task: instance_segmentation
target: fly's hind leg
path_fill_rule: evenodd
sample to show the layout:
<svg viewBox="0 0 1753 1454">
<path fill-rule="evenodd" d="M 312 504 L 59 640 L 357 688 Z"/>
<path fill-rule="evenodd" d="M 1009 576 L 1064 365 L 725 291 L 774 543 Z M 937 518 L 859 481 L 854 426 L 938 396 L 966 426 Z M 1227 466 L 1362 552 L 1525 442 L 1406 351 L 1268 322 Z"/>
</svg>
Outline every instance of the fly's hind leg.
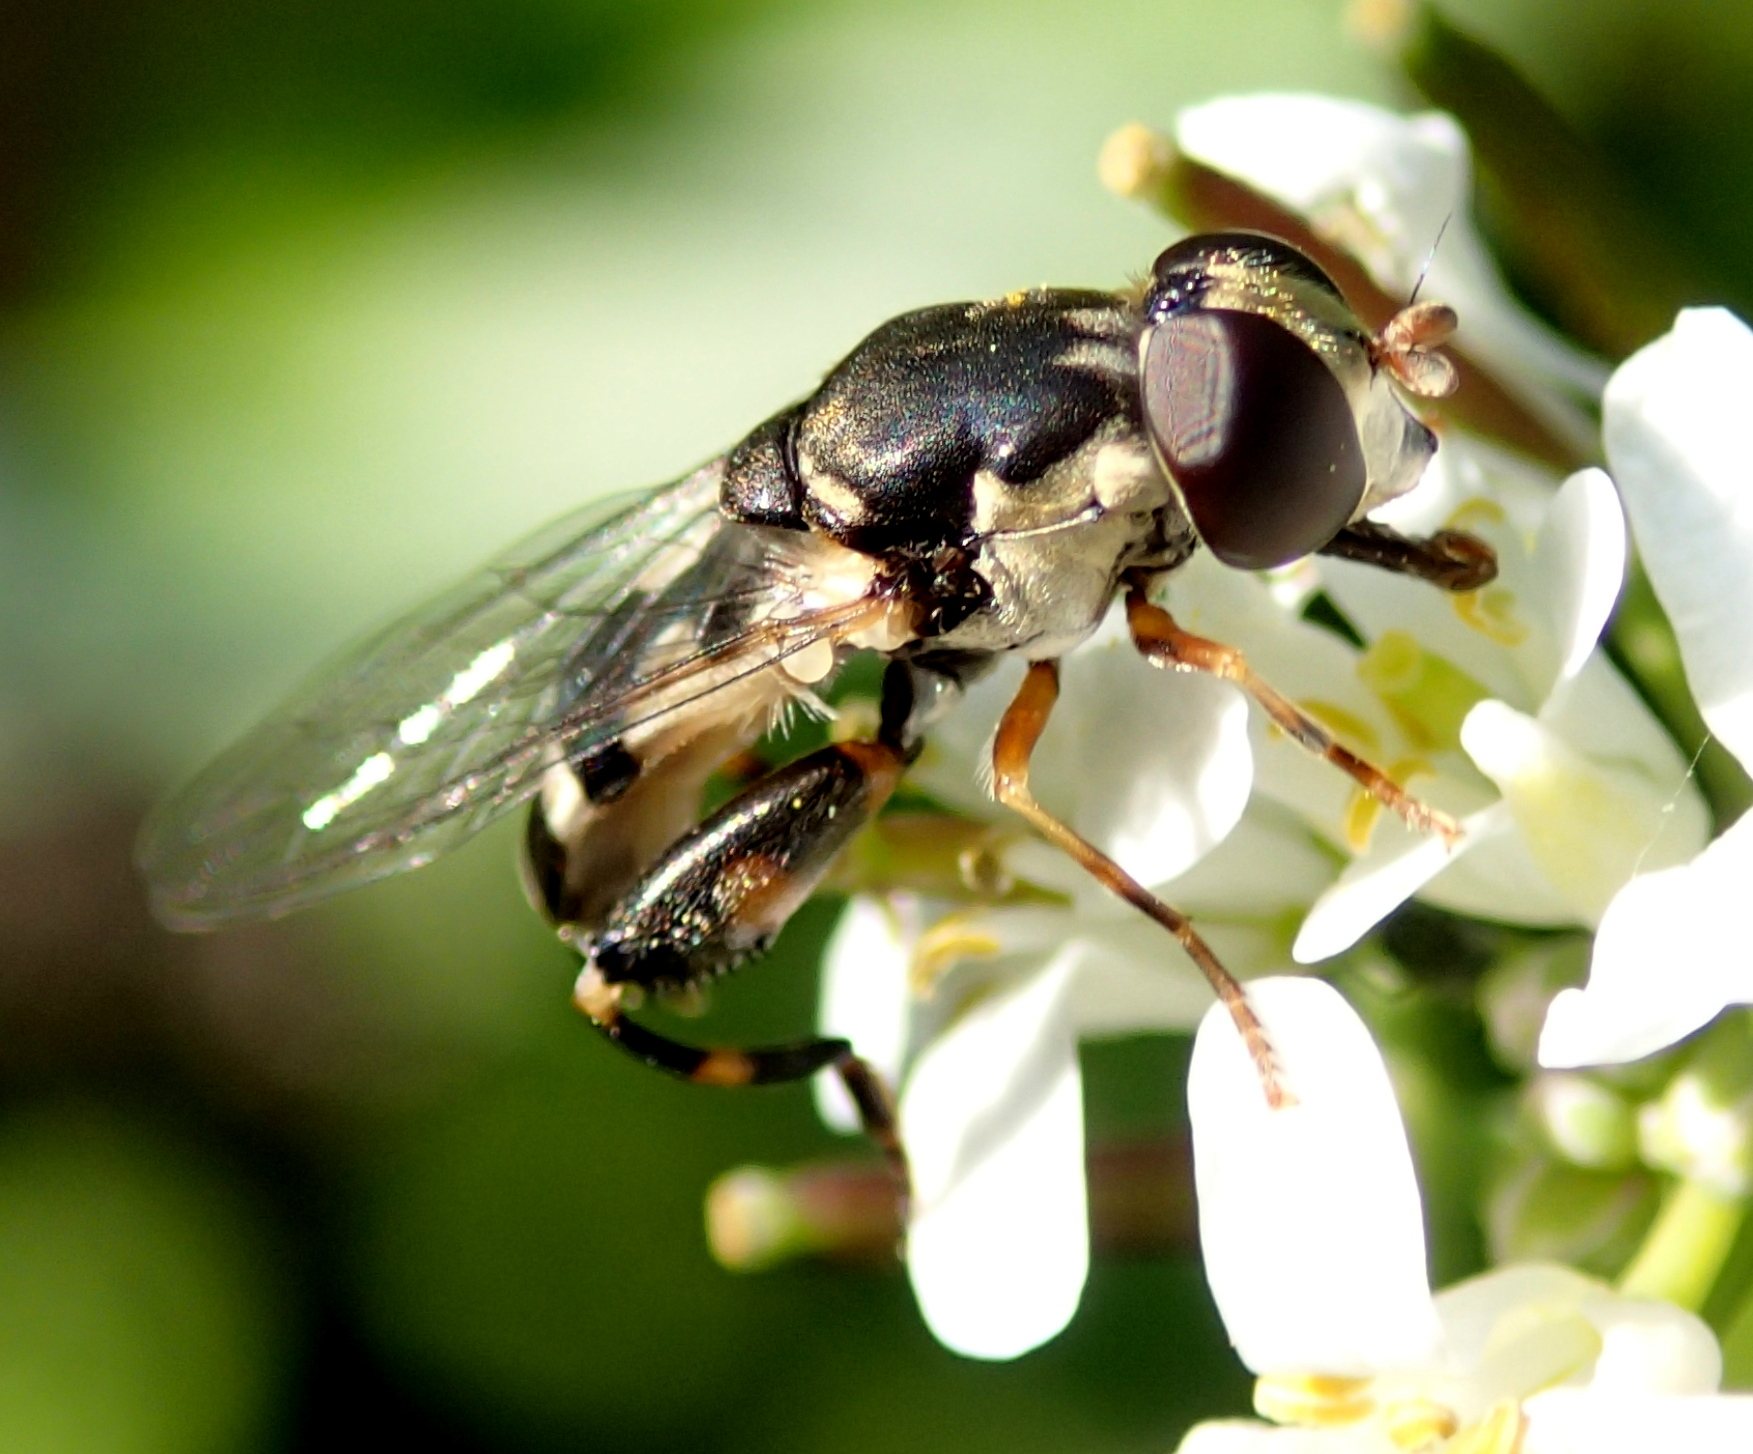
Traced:
<svg viewBox="0 0 1753 1454">
<path fill-rule="evenodd" d="M 877 740 L 834 743 L 774 771 L 747 787 L 668 848 L 592 928 L 562 931 L 585 956 L 574 1001 L 607 1038 L 649 1066 L 701 1084 L 744 1085 L 793 1081 L 831 1067 L 847 1087 L 868 1135 L 883 1150 L 905 1186 L 906 1166 L 896 1129 L 892 1098 L 877 1072 L 842 1040 L 821 1039 L 748 1050 L 696 1048 L 670 1039 L 628 1018 L 629 989 L 668 991 L 696 985 L 765 950 L 797 908 L 809 897 L 850 837 L 877 812 L 895 788 L 909 756 L 901 741 L 907 710 L 890 706 L 887 685 L 883 729 Z"/>
<path fill-rule="evenodd" d="M 1135 646 L 1152 664 L 1170 670 L 1207 672 L 1235 683 L 1251 696 L 1282 731 L 1307 750 L 1333 764 L 1414 829 L 1434 833 L 1452 846 L 1463 836 L 1460 824 L 1451 816 L 1420 801 L 1373 764 L 1339 743 L 1325 728 L 1259 677 L 1239 650 L 1183 630 L 1168 612 L 1150 602 L 1142 580 L 1131 580 L 1125 597 L 1128 623 Z"/>
<path fill-rule="evenodd" d="M 698 1084 L 725 1086 L 776 1084 L 809 1078 L 822 1069 L 833 1069 L 855 1104 L 863 1131 L 885 1156 L 904 1193 L 909 1183 L 908 1165 L 897 1128 L 894 1099 L 878 1070 L 857 1055 L 846 1040 L 822 1038 L 748 1049 L 690 1046 L 630 1020 L 621 1002 L 629 981 L 610 982 L 588 961 L 575 986 L 574 1002 L 606 1038 L 647 1066 Z"/>
</svg>

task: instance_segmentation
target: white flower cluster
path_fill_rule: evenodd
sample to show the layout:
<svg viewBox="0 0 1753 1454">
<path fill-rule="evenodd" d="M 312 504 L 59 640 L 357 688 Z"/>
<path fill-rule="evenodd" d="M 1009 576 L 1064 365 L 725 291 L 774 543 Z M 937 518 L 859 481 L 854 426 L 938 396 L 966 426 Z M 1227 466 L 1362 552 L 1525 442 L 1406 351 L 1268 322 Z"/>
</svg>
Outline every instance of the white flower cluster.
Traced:
<svg viewBox="0 0 1753 1454">
<path fill-rule="evenodd" d="M 1501 565 L 1495 584 L 1460 597 L 1352 563 L 1320 560 L 1263 579 L 1196 558 L 1171 576 L 1164 602 L 1187 629 L 1241 647 L 1264 679 L 1466 828 L 1458 850 L 1404 830 L 1330 767 L 1301 753 L 1220 681 L 1147 671 L 1116 623 L 1065 663 L 1062 703 L 1036 757 L 1033 784 L 1043 803 L 1197 922 L 1243 979 L 1345 951 L 1410 895 L 1503 922 L 1595 931 L 1589 983 L 1557 995 L 1539 1044 L 1545 1066 L 1601 1065 L 1651 1054 L 1753 995 L 1737 895 L 1753 882 L 1753 826 L 1741 822 L 1714 839 L 1685 757 L 1598 645 L 1626 569 L 1627 531 L 1679 639 L 1689 683 L 1710 730 L 1753 768 L 1753 471 L 1740 447 L 1741 410 L 1753 396 L 1753 333 L 1723 311 L 1694 311 L 1610 376 L 1514 305 L 1468 220 L 1469 154 L 1455 124 L 1313 97 L 1221 100 L 1181 116 L 1174 139 L 1184 154 L 1277 200 L 1353 251 L 1385 291 L 1406 297 L 1428 260 L 1427 293 L 1457 307 L 1458 344 L 1565 438 L 1583 438 L 1588 403 L 1601 397 L 1608 465 L 1564 479 L 1499 447 L 1449 430 L 1423 484 L 1380 516 L 1409 534 L 1459 526 L 1490 541 Z M 1285 1425 L 1205 1425 L 1183 1447 L 1200 1451 L 1470 1448 L 1510 1451 L 1648 1447 L 1753 1448 L 1753 1403 L 1714 1395 L 1719 1369 L 1710 1333 L 1677 1308 L 1625 1299 L 1563 1268 L 1506 1268 L 1432 1298 L 1425 1279 L 1420 1200 L 1381 1057 L 1335 992 L 1312 980 L 1256 980 L 1251 992 L 1285 1066 L 1296 1104 L 1268 1110 L 1251 1061 L 1167 936 L 1021 831 L 998 851 L 1004 878 L 1040 891 L 973 908 L 894 895 L 853 901 L 827 955 L 823 1029 L 849 1038 L 902 1085 L 901 1122 L 917 1180 L 907 1262 L 924 1316 L 942 1342 L 974 1357 L 1012 1357 L 1052 1337 L 1075 1312 L 1089 1262 L 1078 1041 L 1200 1022 L 1189 1091 L 1206 1268 L 1233 1342 L 1261 1379 L 1261 1409 Z M 996 672 L 936 735 L 918 777 L 950 807 L 1002 822 L 976 785 L 987 737 L 1016 681 Z M 1303 619 L 1317 590 L 1341 612 L 1363 644 Z M 849 1110 L 824 1086 L 825 1114 L 850 1127 Z"/>
</svg>

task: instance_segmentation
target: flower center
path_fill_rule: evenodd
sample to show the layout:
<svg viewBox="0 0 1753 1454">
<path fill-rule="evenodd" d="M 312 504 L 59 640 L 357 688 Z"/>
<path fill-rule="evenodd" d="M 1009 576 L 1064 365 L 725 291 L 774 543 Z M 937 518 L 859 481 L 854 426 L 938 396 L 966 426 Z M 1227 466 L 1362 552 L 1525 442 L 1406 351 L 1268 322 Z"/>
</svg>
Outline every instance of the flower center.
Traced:
<svg viewBox="0 0 1753 1454">
<path fill-rule="evenodd" d="M 1306 1428 L 1334 1428 L 1372 1422 L 1402 1454 L 1521 1454 L 1527 1423 L 1522 1401 L 1544 1390 L 1565 1383 L 1593 1366 L 1603 1348 L 1600 1332 L 1585 1318 L 1566 1309 L 1537 1304 L 1515 1309 L 1494 1326 L 1480 1362 L 1459 1380 L 1434 1370 L 1370 1378 L 1304 1374 L 1263 1376 L 1256 1381 L 1254 1403 L 1259 1415 L 1279 1425 Z M 1461 1409 L 1479 1410 L 1477 1417 L 1465 1420 Z"/>
<path fill-rule="evenodd" d="M 1374 1419 L 1395 1449 L 1412 1454 L 1520 1454 L 1526 1421 L 1519 1399 L 1503 1398 L 1489 1406 L 1479 1419 L 1464 1425 L 1455 1410 L 1436 1398 L 1414 1393 L 1385 1400 L 1378 1399 L 1373 1379 L 1312 1375 L 1268 1375 L 1257 1380 L 1254 1397 L 1256 1412 L 1280 1426 L 1336 1429 Z"/>
<path fill-rule="evenodd" d="M 1321 1375 L 1265 1375 L 1256 1380 L 1253 1406 L 1262 1417 L 1281 1425 L 1314 1428 L 1343 1426 L 1359 1422 L 1377 1411 L 1372 1379 Z"/>
<path fill-rule="evenodd" d="M 1520 1403 L 1512 1399 L 1505 1399 L 1492 1406 L 1481 1419 L 1459 1431 L 1444 1448 L 1443 1454 L 1520 1454 L 1527 1422 Z"/>
<path fill-rule="evenodd" d="M 1360 657 L 1355 668 L 1361 681 L 1384 703 L 1415 746 L 1428 753 L 1458 747 L 1461 724 L 1469 711 L 1490 694 L 1482 684 L 1451 662 L 1423 648 L 1408 632 L 1393 630 L 1385 632 Z"/>
</svg>

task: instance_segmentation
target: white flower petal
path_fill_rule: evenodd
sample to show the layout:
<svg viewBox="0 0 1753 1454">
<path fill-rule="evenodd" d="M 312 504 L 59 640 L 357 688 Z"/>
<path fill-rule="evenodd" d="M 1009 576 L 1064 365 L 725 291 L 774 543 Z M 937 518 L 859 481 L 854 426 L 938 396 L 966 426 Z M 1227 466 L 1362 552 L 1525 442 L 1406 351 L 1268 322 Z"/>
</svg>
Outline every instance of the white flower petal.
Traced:
<svg viewBox="0 0 1753 1454">
<path fill-rule="evenodd" d="M 1595 1386 L 1614 1393 L 1708 1394 L 1718 1389 L 1722 1375 L 1722 1354 L 1714 1333 L 1700 1318 L 1667 1302 L 1623 1296 L 1603 1285 L 1592 1290 L 1581 1309 L 1603 1335 L 1603 1346 L 1592 1376 Z"/>
<path fill-rule="evenodd" d="M 1381 1055 L 1361 1022 L 1332 988 L 1317 980 L 1269 979 L 1255 982 L 1248 991 L 1279 1058 L 1294 1105 L 1269 1106 L 1252 1059 L 1225 1010 L 1215 1007 L 1202 1024 L 1194 1045 L 1188 1088 L 1201 1233 L 1207 1276 L 1227 1329 L 1244 1362 L 1255 1371 L 1358 1374 L 1417 1365 L 1432 1356 L 1439 1330 L 1427 1280 L 1421 1205 L 1406 1139 Z"/>
<path fill-rule="evenodd" d="M 1329 1429 L 1280 1428 L 1252 1420 L 1228 1420 L 1200 1423 L 1189 1431 L 1177 1448 L 1177 1454 L 1396 1454 L 1385 1438 L 1369 1439 L 1370 1430 L 1353 1427 Z"/>
<path fill-rule="evenodd" d="M 1497 1268 L 1443 1290 L 1436 1299 L 1451 1367 L 1466 1369 L 1483 1385 L 1471 1391 L 1474 1404 L 1530 1394 L 1548 1381 L 1593 1385 L 1618 1393 L 1700 1394 L 1717 1389 L 1723 1362 L 1715 1336 L 1700 1318 L 1667 1302 L 1623 1295 L 1599 1280 L 1558 1264 L 1524 1263 Z M 1569 1341 L 1576 1360 L 1570 1365 L 1532 1366 L 1543 1344 L 1547 1352 Z"/>
<path fill-rule="evenodd" d="M 912 950 L 926 917 L 920 902 L 904 895 L 882 900 L 858 895 L 849 902 L 824 950 L 818 1019 L 822 1035 L 845 1039 L 893 1085 L 897 1084 L 917 1010 L 907 982 Z M 811 1080 L 819 1116 L 830 1128 L 849 1133 L 860 1130 L 859 1116 L 838 1076 L 818 1075 Z"/>
<path fill-rule="evenodd" d="M 1055 719 L 1049 730 L 1054 750 L 1041 753 L 1030 778 L 1042 802 L 1074 803 L 1067 817 L 1073 827 L 1147 885 L 1164 882 L 1185 871 L 1222 841 L 1242 815 L 1252 786 L 1253 766 L 1245 699 L 1225 682 L 1159 672 L 1134 656 L 1123 694 L 1101 689 L 1108 683 L 1086 685 L 1075 658 L 1065 663 L 1064 693 L 1084 693 L 1079 711 L 1066 722 Z"/>
<path fill-rule="evenodd" d="M 1387 916 L 1479 844 L 1509 829 L 1508 813 L 1499 804 L 1462 819 L 1463 837 L 1453 850 L 1433 835 L 1378 834 L 1365 854 L 1354 861 L 1312 905 L 1293 944 L 1293 957 L 1300 963 L 1316 963 L 1349 949 Z"/>
<path fill-rule="evenodd" d="M 1462 723 L 1462 744 L 1477 766 L 1497 784 L 1527 846 L 1545 878 L 1584 923 L 1596 923 L 1615 894 L 1646 861 L 1667 820 L 1672 794 L 1624 764 L 1585 757 L 1541 721 L 1494 700 L 1479 703 Z"/>
<path fill-rule="evenodd" d="M 1310 94 L 1229 96 L 1180 111 L 1174 136 L 1182 151 L 1310 217 L 1319 229 L 1339 204 L 1349 205 L 1372 230 L 1358 238 L 1346 237 L 1379 283 L 1389 292 L 1410 292 L 1419 268 L 1446 221 L 1469 200 L 1470 164 L 1465 137 L 1452 118 L 1434 113 L 1406 118 L 1360 102 Z"/>
<path fill-rule="evenodd" d="M 1158 597 L 1183 628 L 1250 651 L 1256 637 L 1271 639 L 1295 614 L 1280 598 L 1273 578 L 1223 565 L 1207 552 L 1199 551 L 1166 577 Z"/>
<path fill-rule="evenodd" d="M 1164 888 L 1165 896 L 1178 907 L 1195 915 L 1202 923 L 1220 920 L 1277 921 L 1302 910 L 1333 878 L 1332 855 L 1287 811 L 1257 800 L 1236 828 L 1218 848 Z"/>
<path fill-rule="evenodd" d="M 1453 912 L 1500 922 L 1535 927 L 1573 927 L 1576 923 L 1575 911 L 1546 881 L 1507 809 L 1500 800 L 1492 811 L 1490 832 L 1469 830 L 1464 852 L 1457 853 L 1446 868 L 1418 893 L 1426 903 Z"/>
<path fill-rule="evenodd" d="M 1143 1031 L 1192 1031 L 1212 1005 L 1212 992 L 1207 982 L 1173 938 L 1158 925 L 1135 913 L 1094 925 L 1080 925 L 1076 942 L 1061 953 L 1076 952 L 1085 970 L 1074 1009 L 1078 1034 L 1085 1039 L 1131 1035 Z M 1250 924 L 1223 924 L 1200 920 L 1200 930 L 1226 967 L 1238 977 L 1285 966 L 1277 934 Z"/>
<path fill-rule="evenodd" d="M 1598 468 L 1575 473 L 1559 490 L 1533 553 L 1534 578 L 1543 589 L 1546 605 L 1541 614 L 1556 655 L 1549 677 L 1532 684 L 1535 700 L 1543 699 L 1557 681 L 1573 677 L 1599 642 L 1623 584 L 1627 547 L 1624 515 L 1612 481 Z"/>
<path fill-rule="evenodd" d="M 1442 1325 L 1446 1362 L 1455 1369 L 1477 1371 L 1505 1343 L 1506 1335 L 1546 1320 L 1570 1319 L 1602 1285 L 1569 1267 L 1553 1263 L 1513 1263 L 1466 1279 L 1443 1289 L 1435 1299 Z M 1514 1376 L 1507 1389 L 1489 1389 L 1482 1395 L 1487 1400 L 1524 1387 Z"/>
<path fill-rule="evenodd" d="M 1211 678 L 1168 673 L 1151 668 L 1133 648 L 1117 612 L 1095 637 L 1063 660 L 1060 698 L 1031 763 L 1030 784 L 1037 799 L 1146 883 L 1160 883 L 1184 871 L 1228 834 L 1246 806 L 1253 779 L 1246 704 L 1233 687 Z M 1004 663 L 976 684 L 932 735 L 914 780 L 950 804 L 991 818 L 998 811 L 983 797 L 992 731 L 1017 690 L 1021 663 Z"/>
<path fill-rule="evenodd" d="M 1542 723 L 1577 751 L 1597 760 L 1614 763 L 1647 781 L 1664 797 L 1666 822 L 1641 867 L 1647 870 L 1682 862 L 1694 855 L 1711 837 L 1710 811 L 1693 778 L 1693 766 L 1636 691 L 1603 654 L 1591 655 L 1574 676 L 1562 683 L 1538 713 Z"/>
<path fill-rule="evenodd" d="M 1128 906 L 1121 905 L 1122 913 L 1096 920 L 1085 917 L 1074 925 L 1075 936 L 1054 958 L 1072 957 L 1080 977 L 1076 998 L 1071 1010 L 1079 1037 L 1125 1036 L 1143 1031 L 1190 1031 L 1212 1004 L 1209 986 L 1169 933 Z"/>
<path fill-rule="evenodd" d="M 1689 685 L 1708 725 L 1743 764 L 1753 764 L 1753 462 L 1746 445 L 1746 403 L 1753 394 L 1753 332 L 1724 309 L 1682 311 L 1671 332 L 1636 354 L 1615 373 L 1604 400 L 1604 436 L 1610 464 L 1626 505 L 1634 538 L 1654 589 L 1678 636 Z"/>
<path fill-rule="evenodd" d="M 1654 1450 L 1698 1451 L 1702 1454 L 1722 1454 L 1753 1449 L 1753 1395 L 1718 1395 L 1690 1397 L 1618 1394 L 1611 1390 L 1553 1389 L 1529 1401 L 1524 1410 L 1528 1423 L 1521 1448 L 1528 1454 L 1648 1454 Z"/>
<path fill-rule="evenodd" d="M 1171 934 L 1105 890 L 1072 908 L 1005 909 L 985 919 L 1005 944 L 1018 942 L 1008 922 L 1031 923 L 1037 952 L 1059 943 L 1054 959 L 1073 956 L 1081 976 L 1074 1009 L 1079 1035 L 1086 1038 L 1166 1030 L 1188 1031 L 1195 1027 L 1213 1002 L 1208 984 Z M 1162 890 L 1169 902 L 1191 916 L 1229 972 L 1244 979 L 1287 969 L 1288 951 L 1282 922 L 1331 878 L 1331 860 L 1285 815 L 1256 808 L 1216 850 Z"/>
<path fill-rule="evenodd" d="M 1551 1005 L 1539 1045 L 1540 1064 L 1553 1068 L 1622 1063 L 1657 1052 L 1707 1023 L 1727 1005 L 1753 1003 L 1753 958 L 1745 947 L 1741 898 L 1753 882 L 1753 815 L 1745 815 L 1689 864 L 1639 876 L 1623 888 L 1607 909 L 1598 928 L 1587 986 L 1560 992 Z"/>
<path fill-rule="evenodd" d="M 908 1239 L 908 1267 L 923 1316 L 940 1343 L 971 1358 L 1015 1358 L 1058 1334 L 1075 1312 L 1089 1266 L 1081 1090 L 1070 1001 L 1075 975 L 1070 964 L 1055 964 L 1013 989 L 976 1003 L 921 1054 L 902 1099 L 900 1121 L 914 1176 L 915 1212 Z"/>
<path fill-rule="evenodd" d="M 1453 119 L 1435 112 L 1406 118 L 1359 102 L 1315 95 L 1287 94 L 1227 97 L 1180 112 L 1174 138 L 1184 153 L 1255 188 L 1308 218 L 1315 231 L 1353 252 L 1387 293 L 1409 295 L 1428 259 L 1427 295 L 1456 306 L 1463 324 L 1459 343 L 1505 380 L 1521 385 L 1529 405 L 1584 448 L 1592 431 L 1573 401 L 1599 394 L 1607 371 L 1528 315 L 1509 295 L 1470 219 L 1471 166 L 1465 137 Z"/>
</svg>

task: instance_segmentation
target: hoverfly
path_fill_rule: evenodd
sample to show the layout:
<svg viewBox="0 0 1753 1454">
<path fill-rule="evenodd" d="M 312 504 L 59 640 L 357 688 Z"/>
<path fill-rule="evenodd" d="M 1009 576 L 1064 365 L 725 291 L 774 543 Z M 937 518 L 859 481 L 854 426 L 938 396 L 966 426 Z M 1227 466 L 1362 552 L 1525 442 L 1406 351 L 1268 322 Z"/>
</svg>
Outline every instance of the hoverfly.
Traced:
<svg viewBox="0 0 1753 1454">
<path fill-rule="evenodd" d="M 1460 591 L 1482 586 L 1496 573 L 1490 547 L 1460 531 L 1408 539 L 1365 517 L 1417 483 L 1437 443 L 1400 396 L 1437 397 L 1453 385 L 1452 367 L 1434 349 L 1454 326 L 1453 312 L 1428 302 L 1404 309 L 1378 334 L 1365 329 L 1323 270 L 1290 244 L 1262 234 L 1218 233 L 1177 242 L 1126 292 L 1042 289 L 904 314 L 872 332 L 807 397 L 762 423 L 726 453 L 654 493 L 559 520 L 315 678 L 162 809 L 146 827 L 138 853 L 161 917 L 181 929 L 274 914 L 423 863 L 528 799 L 525 877 L 533 901 L 582 960 L 575 1003 L 607 1037 L 650 1065 L 702 1083 L 741 1084 L 798 1079 L 832 1066 L 848 1084 L 870 1134 L 901 1163 L 886 1089 L 846 1042 L 820 1039 L 747 1051 L 688 1047 L 638 1024 L 627 1012 L 633 989 L 687 989 L 761 952 L 895 787 L 932 721 L 967 682 L 1009 652 L 1030 664 L 993 742 L 995 796 L 1177 937 L 1225 1000 L 1265 1068 L 1271 1060 L 1243 995 L 1189 922 L 1035 802 L 1027 768 L 1058 691 L 1057 664 L 1122 596 L 1136 647 L 1155 666 L 1217 673 L 1238 682 L 1294 739 L 1328 759 L 1415 826 L 1452 836 L 1454 822 L 1418 802 L 1253 675 L 1238 651 L 1185 633 L 1150 597 L 1152 584 L 1202 547 L 1236 569 L 1269 568 L 1317 551 L 1366 562 Z M 707 779 L 860 651 L 885 657 L 879 726 L 868 740 L 836 742 L 774 769 L 702 817 Z"/>
</svg>

